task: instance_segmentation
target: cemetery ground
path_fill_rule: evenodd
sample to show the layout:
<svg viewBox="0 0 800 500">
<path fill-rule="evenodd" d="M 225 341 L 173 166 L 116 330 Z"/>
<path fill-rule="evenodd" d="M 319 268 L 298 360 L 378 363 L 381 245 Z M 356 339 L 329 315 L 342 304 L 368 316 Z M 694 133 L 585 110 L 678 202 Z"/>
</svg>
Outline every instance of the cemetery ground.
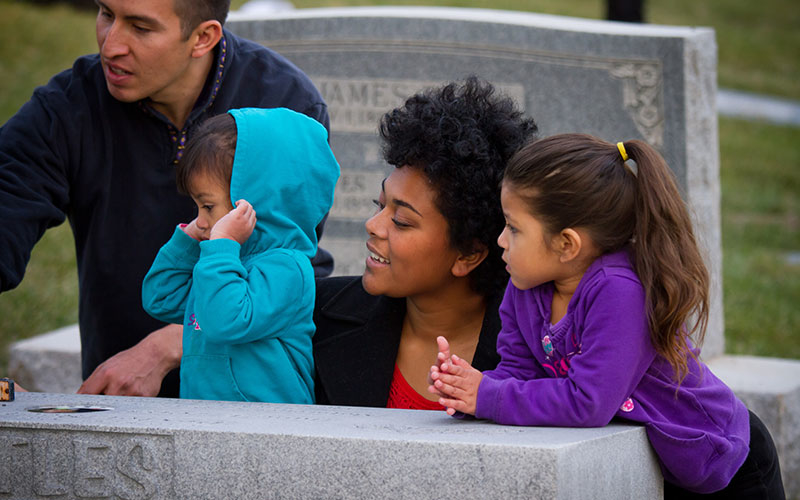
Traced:
<svg viewBox="0 0 800 500">
<path fill-rule="evenodd" d="M 800 167 L 800 128 L 725 118 L 719 118 L 722 199 L 723 279 L 727 353 L 800 359 Z M 716 30 L 719 53 L 719 86 L 800 100 L 800 32 L 795 28 L 800 22 L 800 13 L 789 0 L 767 0 L 757 3 L 741 0 L 676 0 L 672 2 L 644 2 L 647 21 L 659 24 L 710 26 Z M 0 0 L 0 70 L 4 76 L 0 81 L 0 124 L 4 122 L 27 100 L 35 86 L 44 84 L 53 74 L 70 66 L 76 56 L 96 51 L 93 11 L 77 11 L 65 5 L 35 6 L 28 3 Z M 6 370 L 8 343 L 77 321 L 77 280 L 73 242 L 67 223 L 48 231 L 35 249 L 23 283 L 15 290 L 0 295 L 0 374 Z M 557 0 L 447 0 L 427 4 L 519 10 L 602 19 L 605 2 L 601 0 L 576 0 L 568 3 Z M 422 1 L 295 0 L 297 8 L 351 5 L 420 5 Z M 233 0 L 233 9 L 241 5 L 243 0 Z"/>
</svg>

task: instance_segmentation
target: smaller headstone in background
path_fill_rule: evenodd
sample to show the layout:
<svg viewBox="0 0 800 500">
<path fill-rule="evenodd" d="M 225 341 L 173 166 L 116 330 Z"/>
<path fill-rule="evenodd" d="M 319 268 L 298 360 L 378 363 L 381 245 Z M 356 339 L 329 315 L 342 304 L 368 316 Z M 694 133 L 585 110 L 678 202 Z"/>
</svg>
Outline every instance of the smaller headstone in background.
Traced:
<svg viewBox="0 0 800 500">
<path fill-rule="evenodd" d="M 82 383 L 79 325 L 75 324 L 44 334 L 13 343 L 9 349 L 8 376 L 26 390 L 60 393 L 75 393 Z"/>
<path fill-rule="evenodd" d="M 245 13 L 249 15 L 262 15 L 293 10 L 295 8 L 293 4 L 287 0 L 252 0 L 242 5 L 238 10 L 238 12 Z"/>
<path fill-rule="evenodd" d="M 795 360 L 746 356 L 720 356 L 708 361 L 708 365 L 712 372 L 733 389 L 737 397 L 741 399 L 749 409 L 756 413 L 770 431 L 777 449 L 787 498 L 800 499 L 800 362 Z"/>
</svg>

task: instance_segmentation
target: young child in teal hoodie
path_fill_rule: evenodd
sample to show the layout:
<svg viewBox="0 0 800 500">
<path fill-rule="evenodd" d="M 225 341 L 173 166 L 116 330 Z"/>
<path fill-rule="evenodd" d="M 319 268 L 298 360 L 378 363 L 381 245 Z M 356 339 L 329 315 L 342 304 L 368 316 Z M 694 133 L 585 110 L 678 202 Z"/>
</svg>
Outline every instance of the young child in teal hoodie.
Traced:
<svg viewBox="0 0 800 500">
<path fill-rule="evenodd" d="M 233 110 L 204 122 L 189 142 L 177 166 L 177 189 L 191 196 L 199 208 L 197 219 L 177 227 L 171 239 L 161 248 L 143 283 L 142 294 L 144 309 L 158 320 L 183 324 L 183 352 L 180 375 L 181 398 L 289 403 L 313 403 L 313 363 L 311 339 L 315 330 L 312 318 L 315 293 L 314 272 L 310 261 L 317 249 L 316 227 L 331 208 L 339 167 L 328 145 L 326 129 L 315 120 L 287 109 L 249 109 Z"/>
</svg>

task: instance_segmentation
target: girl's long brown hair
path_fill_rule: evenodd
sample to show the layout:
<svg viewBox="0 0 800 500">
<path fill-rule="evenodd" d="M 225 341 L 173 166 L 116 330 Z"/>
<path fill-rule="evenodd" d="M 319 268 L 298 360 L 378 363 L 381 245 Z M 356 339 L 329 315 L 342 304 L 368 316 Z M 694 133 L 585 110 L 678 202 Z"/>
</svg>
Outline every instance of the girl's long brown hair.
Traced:
<svg viewBox="0 0 800 500">
<path fill-rule="evenodd" d="M 630 159 L 625 163 L 617 146 L 588 135 L 578 134 L 562 134 L 530 142 L 514 155 L 506 168 L 504 181 L 527 201 L 532 214 L 540 220 L 551 235 L 567 228 L 584 228 L 603 254 L 628 247 L 638 276 L 646 293 L 651 341 L 658 353 L 672 365 L 678 383 L 688 374 L 687 359 L 694 356 L 688 339 L 691 335 L 698 344 L 703 341 L 709 314 L 709 276 L 696 241 L 687 209 L 677 187 L 674 176 L 659 153 L 641 140 L 624 141 L 624 147 Z"/>
</svg>

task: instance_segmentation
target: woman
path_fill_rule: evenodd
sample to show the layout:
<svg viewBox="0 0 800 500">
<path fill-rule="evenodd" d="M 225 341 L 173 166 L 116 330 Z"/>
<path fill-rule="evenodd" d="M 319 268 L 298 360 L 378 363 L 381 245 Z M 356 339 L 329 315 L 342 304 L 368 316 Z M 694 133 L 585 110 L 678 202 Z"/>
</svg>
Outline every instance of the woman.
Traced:
<svg viewBox="0 0 800 500">
<path fill-rule="evenodd" d="M 504 225 L 499 196 L 499 186 L 507 159 L 538 130 L 533 120 L 525 118 L 510 99 L 495 95 L 493 87 L 472 77 L 462 85 L 453 83 L 412 96 L 404 106 L 384 115 L 380 127 L 386 161 L 397 168 L 383 181 L 375 215 L 366 222 L 368 258 L 363 276 L 318 280 L 314 319 L 317 329 L 314 339 L 317 402 L 324 404 L 423 409 L 443 409 L 427 390 L 428 368 L 437 361 L 437 335 L 448 337 L 452 351 L 481 369 L 493 368 L 499 360 L 495 348 L 500 322 L 497 310 L 508 278 L 496 240 Z"/>
</svg>

